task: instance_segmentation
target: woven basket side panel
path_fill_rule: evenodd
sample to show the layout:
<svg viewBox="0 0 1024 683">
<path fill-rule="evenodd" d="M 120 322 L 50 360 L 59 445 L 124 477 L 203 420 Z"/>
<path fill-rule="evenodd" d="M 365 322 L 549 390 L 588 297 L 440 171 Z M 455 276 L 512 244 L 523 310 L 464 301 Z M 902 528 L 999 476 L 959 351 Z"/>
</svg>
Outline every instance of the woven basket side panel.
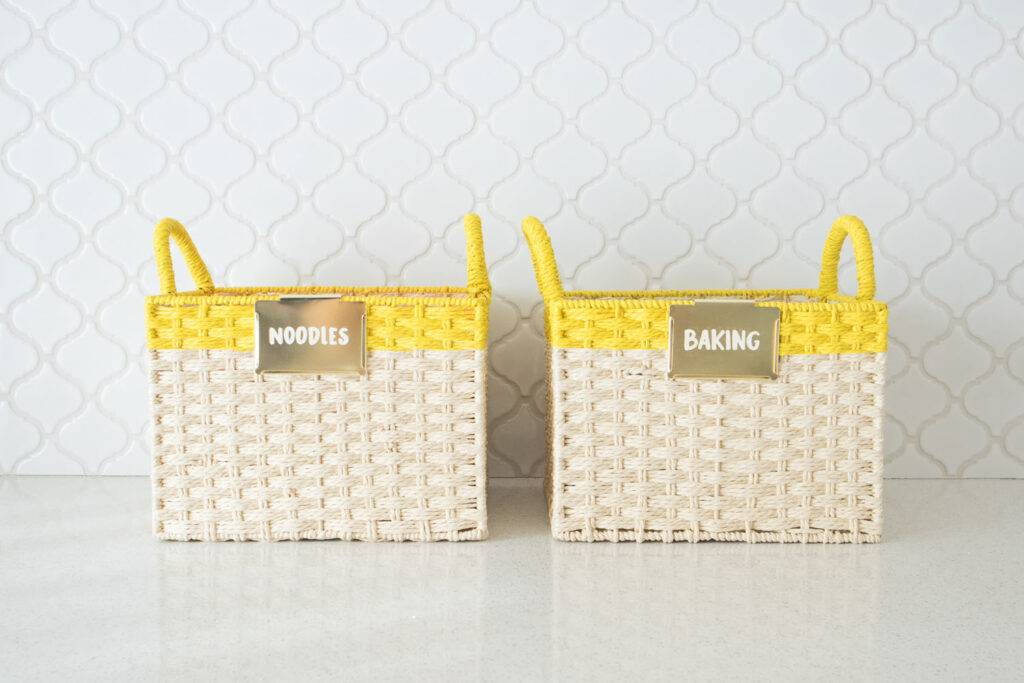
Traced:
<svg viewBox="0 0 1024 683">
<path fill-rule="evenodd" d="M 255 375 L 252 353 L 220 350 L 155 350 L 149 352 L 154 441 L 152 473 L 155 533 L 163 539 L 264 540 L 344 538 L 366 540 L 468 540 L 486 537 L 485 351 L 369 352 L 366 376 Z"/>
<path fill-rule="evenodd" d="M 551 370 L 553 397 L 552 523 L 554 535 L 567 540 L 715 540 L 852 542 L 878 541 L 881 531 L 883 397 L 885 354 L 806 355 L 781 357 L 779 378 L 774 381 L 668 379 L 665 351 L 553 349 Z"/>
<path fill-rule="evenodd" d="M 554 440 L 555 436 L 554 419 L 556 412 L 554 401 L 553 376 L 552 377 L 554 351 L 550 345 L 546 343 L 546 414 L 545 425 L 547 449 L 547 457 L 545 461 L 544 487 L 548 508 L 549 516 L 553 516 L 556 503 L 554 496 L 554 462 L 553 455 L 555 451 Z"/>
</svg>

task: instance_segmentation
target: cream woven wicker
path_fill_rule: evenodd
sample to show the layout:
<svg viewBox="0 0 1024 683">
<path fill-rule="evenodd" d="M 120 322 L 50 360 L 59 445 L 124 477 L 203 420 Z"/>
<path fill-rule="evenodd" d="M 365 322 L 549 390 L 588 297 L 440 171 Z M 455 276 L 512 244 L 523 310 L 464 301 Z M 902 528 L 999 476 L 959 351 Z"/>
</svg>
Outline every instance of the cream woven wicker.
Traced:
<svg viewBox="0 0 1024 683">
<path fill-rule="evenodd" d="M 553 536 L 574 541 L 620 541 L 873 542 L 881 539 L 883 395 L 887 329 L 887 306 L 872 300 L 875 291 L 870 239 L 861 221 L 847 215 L 837 220 L 827 238 L 819 289 L 802 290 L 654 292 L 563 292 L 548 237 L 540 221 L 528 217 L 522 224 L 533 254 L 538 284 L 545 300 L 545 324 L 548 341 L 548 421 L 549 453 L 546 483 Z M 697 299 L 745 299 L 780 309 L 779 369 L 776 380 L 668 378 L 668 306 L 693 303 Z M 855 298 L 838 295 L 836 271 L 842 245 L 848 233 L 854 241 L 860 291 Z"/>
<path fill-rule="evenodd" d="M 369 541 L 481 540 L 487 536 L 485 411 L 486 345 L 490 293 L 478 216 L 466 216 L 468 275 L 467 288 L 306 288 L 216 289 L 185 228 L 169 218 L 158 224 L 154 242 L 163 293 L 145 300 L 152 408 L 154 532 L 159 538 L 177 540 L 252 540 L 353 539 Z M 254 305 L 257 300 L 273 300 L 284 294 L 330 294 L 366 304 L 367 372 L 363 375 L 256 374 L 254 359 Z M 172 237 L 183 253 L 198 290 L 177 294 L 168 246 Z"/>
</svg>

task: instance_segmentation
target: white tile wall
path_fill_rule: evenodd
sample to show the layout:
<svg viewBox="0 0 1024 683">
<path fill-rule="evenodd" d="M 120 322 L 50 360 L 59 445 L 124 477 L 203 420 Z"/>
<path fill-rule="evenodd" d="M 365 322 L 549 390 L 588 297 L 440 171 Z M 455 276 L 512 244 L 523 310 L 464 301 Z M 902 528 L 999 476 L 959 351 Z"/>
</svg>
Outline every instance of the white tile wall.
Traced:
<svg viewBox="0 0 1024 683">
<path fill-rule="evenodd" d="M 880 297 L 892 303 L 887 449 L 890 476 L 1024 476 L 1024 4 L 1016 0 L 848 2 L 387 1 L 0 0 L 0 432 L 0 473 L 146 473 L 147 461 L 142 296 L 156 291 L 150 228 L 160 216 L 175 216 L 188 224 L 219 284 L 450 283 L 463 279 L 460 216 L 471 209 L 483 214 L 494 287 L 490 382 L 491 472 L 497 476 L 539 474 L 542 455 L 542 345 L 537 292 L 517 223 L 527 213 L 549 221 L 567 285 L 584 288 L 814 286 L 824 232 L 836 214 L 857 213 L 874 232 Z"/>
</svg>

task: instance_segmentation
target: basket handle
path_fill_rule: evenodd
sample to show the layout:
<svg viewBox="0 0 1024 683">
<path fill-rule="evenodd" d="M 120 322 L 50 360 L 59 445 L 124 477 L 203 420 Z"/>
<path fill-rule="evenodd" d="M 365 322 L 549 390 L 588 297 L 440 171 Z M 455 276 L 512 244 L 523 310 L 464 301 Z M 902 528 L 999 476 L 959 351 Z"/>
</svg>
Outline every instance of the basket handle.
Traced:
<svg viewBox="0 0 1024 683">
<path fill-rule="evenodd" d="M 823 297 L 834 296 L 838 291 L 838 266 L 843 245 L 847 236 L 852 240 L 857 270 L 858 290 L 855 298 L 863 300 L 873 300 L 876 289 L 872 247 L 868 230 L 860 219 L 851 215 L 845 215 L 840 217 L 833 223 L 825 243 L 822 259 L 822 266 L 819 282 L 819 295 Z"/>
<path fill-rule="evenodd" d="M 488 275 L 482 235 L 481 219 L 478 215 L 471 213 L 465 215 L 463 220 L 466 240 L 467 266 L 467 289 L 474 294 L 490 294 L 491 286 Z"/>
<path fill-rule="evenodd" d="M 544 226 L 537 218 L 530 216 L 523 219 L 522 224 L 522 229 L 530 249 L 538 287 L 542 296 L 546 302 L 561 299 L 564 295 L 563 289 L 549 236 Z"/>
<path fill-rule="evenodd" d="M 184 257 L 193 282 L 198 290 L 205 293 L 214 291 L 214 287 L 210 274 L 187 231 L 179 221 L 169 218 L 165 218 L 157 224 L 154 234 L 154 249 L 162 294 L 173 294 L 177 292 L 170 249 L 170 239 L 174 240 Z"/>
</svg>

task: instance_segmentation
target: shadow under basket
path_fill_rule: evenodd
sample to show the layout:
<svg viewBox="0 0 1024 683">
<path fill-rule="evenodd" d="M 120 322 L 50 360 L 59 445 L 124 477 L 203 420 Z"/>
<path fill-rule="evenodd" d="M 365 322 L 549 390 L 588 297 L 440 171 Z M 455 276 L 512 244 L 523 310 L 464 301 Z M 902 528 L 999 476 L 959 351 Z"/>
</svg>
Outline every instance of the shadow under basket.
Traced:
<svg viewBox="0 0 1024 683">
<path fill-rule="evenodd" d="M 153 441 L 153 520 L 156 537 L 174 540 L 264 540 L 343 539 L 370 541 L 479 540 L 487 536 L 485 396 L 487 331 L 490 294 L 479 217 L 466 215 L 468 286 L 433 288 L 216 288 L 184 227 L 169 218 L 157 225 L 154 243 L 163 294 L 145 299 Z M 255 303 L 296 296 L 325 296 L 365 304 L 365 374 L 257 374 L 255 363 Z M 197 289 L 177 294 L 170 256 L 170 239 L 178 243 Z"/>
<path fill-rule="evenodd" d="M 619 292 L 564 292 L 546 231 L 535 217 L 522 222 L 546 309 L 549 450 L 546 483 L 553 536 L 566 541 L 706 541 L 864 543 L 881 538 L 883 398 L 887 336 L 887 305 L 873 300 L 875 288 L 871 245 L 867 230 L 856 217 L 845 216 L 836 221 L 827 237 L 819 288 L 802 290 L 734 290 Z M 669 307 L 706 300 L 743 300 L 780 309 L 777 379 L 682 378 L 669 376 Z M 838 294 L 837 269 L 842 245 L 849 234 L 857 260 L 859 288 L 855 298 Z"/>
</svg>

